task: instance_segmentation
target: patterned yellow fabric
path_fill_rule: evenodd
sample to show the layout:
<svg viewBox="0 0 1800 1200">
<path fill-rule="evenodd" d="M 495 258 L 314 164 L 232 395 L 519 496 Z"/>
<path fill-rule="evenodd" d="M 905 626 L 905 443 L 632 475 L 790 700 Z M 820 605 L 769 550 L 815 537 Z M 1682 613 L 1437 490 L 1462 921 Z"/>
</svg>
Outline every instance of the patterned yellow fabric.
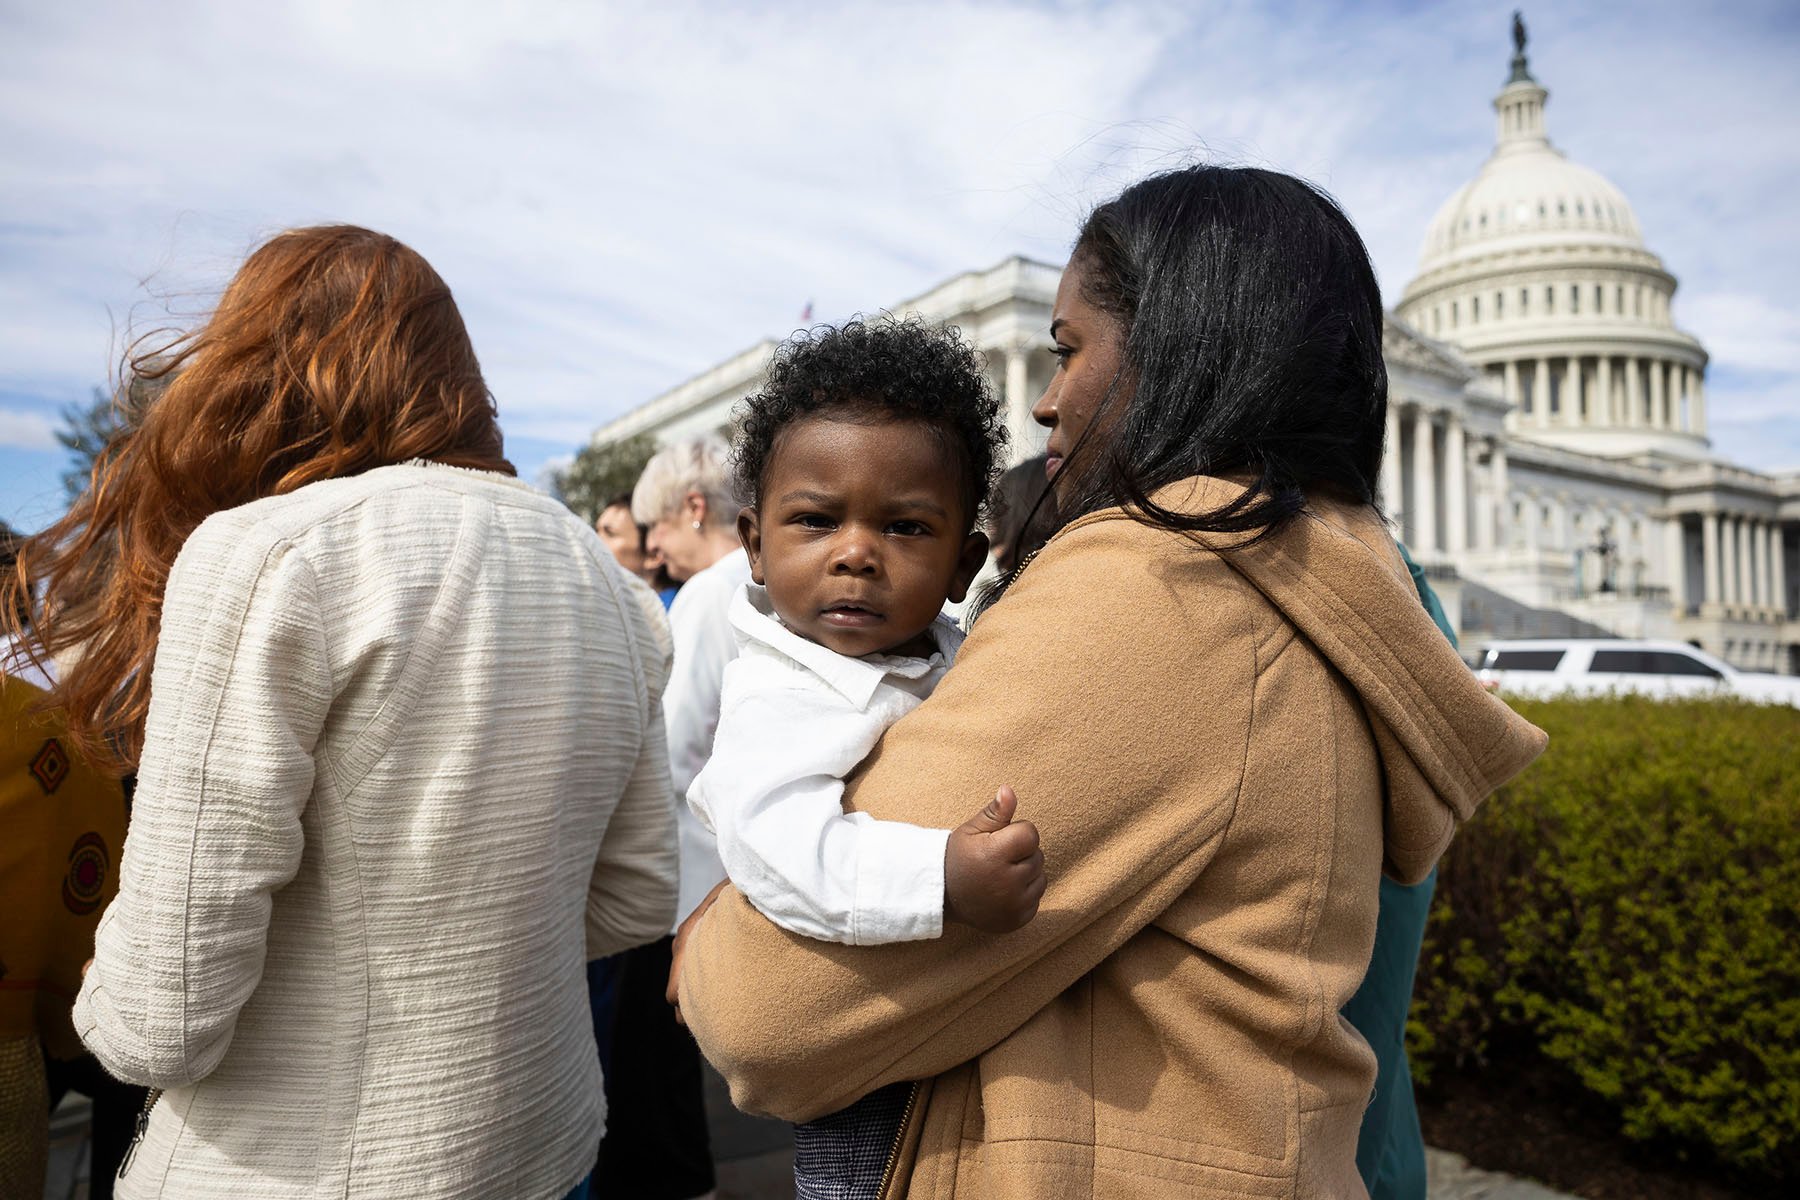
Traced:
<svg viewBox="0 0 1800 1200">
<path fill-rule="evenodd" d="M 7 914 L 0 926 L 0 1038 L 43 1037 L 50 1052 L 62 1058 L 81 1052 L 69 1017 L 83 964 L 91 956 L 96 923 L 117 889 L 117 867 L 127 816 L 120 783 L 74 758 L 62 723 L 56 714 L 36 711 L 44 693 L 23 679 L 0 675 L 0 830 L 0 913 Z"/>
</svg>

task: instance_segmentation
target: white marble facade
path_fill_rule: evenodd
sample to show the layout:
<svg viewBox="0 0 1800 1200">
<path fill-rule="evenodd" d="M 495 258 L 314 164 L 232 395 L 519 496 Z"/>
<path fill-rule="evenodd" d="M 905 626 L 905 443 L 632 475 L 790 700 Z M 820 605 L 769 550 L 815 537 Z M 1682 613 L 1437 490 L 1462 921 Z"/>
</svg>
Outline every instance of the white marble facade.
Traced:
<svg viewBox="0 0 1800 1200">
<path fill-rule="evenodd" d="M 1594 631 L 1691 641 L 1744 669 L 1800 674 L 1800 474 L 1768 475 L 1713 457 L 1706 434 L 1705 349 L 1672 321 L 1675 278 L 1645 245 L 1626 197 L 1596 172 L 1567 160 L 1543 132 L 1546 91 L 1530 75 L 1521 52 L 1499 97 L 1497 146 L 1473 180 L 1447 201 L 1427 232 L 1419 269 L 1384 330 L 1391 394 L 1380 496 L 1402 539 L 1429 569 L 1473 648 L 1484 637 Z M 891 310 L 956 325 L 987 358 L 990 381 L 1006 403 L 1015 459 L 1039 452 L 1044 436 L 1028 416 L 1053 367 L 1047 330 L 1060 268 L 1015 256 L 989 269 L 960 275 Z M 596 443 L 650 431 L 662 442 L 728 425 L 732 407 L 760 384 L 774 341 L 762 342 L 596 431 Z"/>
</svg>

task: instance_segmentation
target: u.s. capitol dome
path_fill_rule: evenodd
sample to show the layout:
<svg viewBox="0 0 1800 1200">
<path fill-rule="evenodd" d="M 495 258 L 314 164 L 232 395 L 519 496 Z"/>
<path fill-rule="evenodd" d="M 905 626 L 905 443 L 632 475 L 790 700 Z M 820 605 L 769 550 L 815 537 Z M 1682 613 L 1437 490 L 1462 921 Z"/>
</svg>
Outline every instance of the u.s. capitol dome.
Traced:
<svg viewBox="0 0 1800 1200">
<path fill-rule="evenodd" d="M 1572 160 L 1551 142 L 1545 128 L 1546 89 L 1531 75 L 1521 43 L 1510 76 L 1495 100 L 1497 143 L 1477 174 L 1446 201 L 1426 230 L 1417 276 L 1406 289 L 1395 313 L 1419 331 L 1450 343 L 1499 385 L 1512 406 L 1507 428 L 1541 442 L 1608 456 L 1649 452 L 1689 458 L 1704 454 L 1707 445 L 1704 377 L 1708 356 L 1697 339 L 1677 328 L 1671 315 L 1676 279 L 1650 249 L 1627 197 L 1598 171 Z"/>
</svg>

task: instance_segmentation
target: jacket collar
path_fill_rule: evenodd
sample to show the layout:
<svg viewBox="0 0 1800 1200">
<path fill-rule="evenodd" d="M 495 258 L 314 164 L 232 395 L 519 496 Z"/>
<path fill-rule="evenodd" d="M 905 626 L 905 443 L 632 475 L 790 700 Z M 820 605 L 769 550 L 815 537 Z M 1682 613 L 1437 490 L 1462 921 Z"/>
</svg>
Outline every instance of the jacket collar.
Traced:
<svg viewBox="0 0 1800 1200">
<path fill-rule="evenodd" d="M 750 582 L 741 586 L 733 596 L 728 614 L 741 648 L 758 644 L 803 666 L 860 709 L 867 707 L 882 682 L 890 675 L 911 681 L 950 664 L 964 636 L 948 616 L 940 613 L 929 629 L 938 649 L 930 658 L 877 654 L 858 658 L 842 655 L 797 634 L 783 624 L 773 610 L 765 587 Z"/>
</svg>

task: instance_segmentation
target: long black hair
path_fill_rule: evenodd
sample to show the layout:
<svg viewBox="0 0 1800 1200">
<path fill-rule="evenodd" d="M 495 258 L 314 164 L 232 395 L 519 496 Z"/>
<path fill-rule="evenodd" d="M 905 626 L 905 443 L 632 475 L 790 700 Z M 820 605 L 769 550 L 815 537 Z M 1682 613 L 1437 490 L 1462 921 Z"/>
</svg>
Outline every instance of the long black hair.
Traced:
<svg viewBox="0 0 1800 1200">
<path fill-rule="evenodd" d="M 1102 406 L 1127 405 L 1115 419 L 1094 418 L 1062 469 L 1076 469 L 1059 511 L 1064 522 L 1104 507 L 1123 506 L 1138 520 L 1175 531 L 1243 533 L 1245 546 L 1277 533 L 1303 510 L 1310 492 L 1373 505 L 1384 437 L 1388 386 L 1382 351 L 1382 309 L 1379 290 L 1364 244 L 1344 213 L 1324 193 L 1294 177 L 1266 170 L 1199 165 L 1148 177 L 1093 211 L 1078 236 L 1068 270 L 1079 272 L 1084 299 L 1117 320 L 1124 335 L 1122 365 Z M 1251 481 L 1242 496 L 1213 511 L 1185 513 L 1164 508 L 1151 498 L 1159 488 L 1196 475 L 1233 475 Z"/>
</svg>

